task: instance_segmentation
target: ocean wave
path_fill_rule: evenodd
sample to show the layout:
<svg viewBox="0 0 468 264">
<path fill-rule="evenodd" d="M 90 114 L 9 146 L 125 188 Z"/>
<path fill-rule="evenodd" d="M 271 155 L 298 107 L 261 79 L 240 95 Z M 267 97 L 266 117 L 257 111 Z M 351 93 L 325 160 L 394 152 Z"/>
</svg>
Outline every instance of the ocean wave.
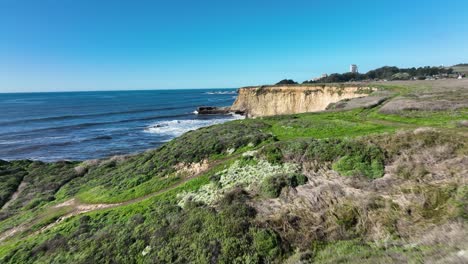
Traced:
<svg viewBox="0 0 468 264">
<path fill-rule="evenodd" d="M 50 140 L 54 140 L 66 138 L 65 136 L 51 136 L 49 137 L 45 137 L 30 139 L 32 138 L 27 139 L 21 138 L 23 139 L 18 139 L 8 140 L 0 139 L 0 145 L 17 145 L 27 143 L 34 143 L 39 141 Z"/>
<path fill-rule="evenodd" d="M 237 94 L 237 91 L 211 91 L 209 92 L 205 92 L 205 94 L 216 95 L 222 95 Z"/>
<path fill-rule="evenodd" d="M 164 107 L 160 108 L 140 109 L 124 111 L 119 111 L 102 113 L 88 114 L 68 115 L 37 118 L 25 119 L 8 121 L 4 122 L 0 122 L 0 125 L 4 125 L 21 124 L 33 122 L 41 122 L 58 121 L 70 119 L 76 119 L 96 117 L 105 117 L 113 115 L 131 114 L 140 113 L 160 111 L 171 110 L 184 109 L 188 109 L 193 108 L 198 106 L 196 105 L 186 105 L 188 106 L 176 107 Z"/>
<path fill-rule="evenodd" d="M 19 140 L 0 140 L 0 145 L 8 145 L 25 143 L 33 141 L 33 139 L 21 139 Z"/>
<path fill-rule="evenodd" d="M 71 145 L 77 145 L 81 143 L 96 141 L 111 140 L 114 138 L 108 135 L 100 135 L 88 138 L 71 139 L 64 141 L 37 141 L 28 145 L 24 146 L 13 145 L 8 148 L 3 148 L 0 153 L 5 154 L 12 155 L 23 152 L 31 152 L 39 150 L 49 150 L 52 148 L 57 147 L 59 148 Z M 34 141 L 33 139 L 29 141 Z"/>
<path fill-rule="evenodd" d="M 31 130 L 23 131 L 16 133 L 9 137 L 7 136 L 12 133 L 4 133 L 0 134 L 0 136 L 5 136 L 5 138 L 12 138 L 10 137 L 16 138 L 22 136 L 28 135 L 32 133 L 45 132 L 51 132 L 70 131 L 92 127 L 99 126 L 117 124 L 128 123 L 140 121 L 148 121 L 158 119 L 182 117 L 185 117 L 193 115 L 193 113 L 185 113 L 187 114 L 168 115 L 152 116 L 148 117 L 127 119 L 114 121 L 100 122 L 92 122 L 75 124 L 71 125 L 51 127 L 35 129 Z"/>
<path fill-rule="evenodd" d="M 168 140 L 181 135 L 188 131 L 195 130 L 199 128 L 209 126 L 226 122 L 239 119 L 243 119 L 244 117 L 240 115 L 233 115 L 227 118 L 207 119 L 203 119 L 181 120 L 161 121 L 157 122 L 146 128 L 145 127 L 145 132 L 150 133 L 171 137 Z"/>
<path fill-rule="evenodd" d="M 2 103 L 7 104 L 42 104 L 46 102 L 41 99 L 43 98 L 19 98 L 17 99 L 13 99 L 1 100 Z"/>
</svg>

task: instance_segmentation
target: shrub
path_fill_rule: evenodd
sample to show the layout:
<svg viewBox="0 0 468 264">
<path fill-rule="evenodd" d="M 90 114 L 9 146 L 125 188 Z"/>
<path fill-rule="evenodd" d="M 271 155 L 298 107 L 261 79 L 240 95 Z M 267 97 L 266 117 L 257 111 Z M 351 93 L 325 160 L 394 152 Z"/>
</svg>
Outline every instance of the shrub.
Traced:
<svg viewBox="0 0 468 264">
<path fill-rule="evenodd" d="M 275 84 L 278 85 L 289 85 L 298 84 L 298 83 L 291 79 L 284 79 Z"/>
<path fill-rule="evenodd" d="M 208 204 L 212 204 L 218 200 L 224 192 L 231 190 L 237 187 L 242 187 L 250 191 L 258 183 L 262 183 L 264 179 L 279 175 L 283 175 L 286 186 L 288 185 L 288 181 L 285 175 L 295 174 L 299 169 L 298 165 L 289 163 L 279 164 L 272 164 L 263 160 L 247 163 L 243 162 L 244 158 L 240 160 L 236 160 L 229 168 L 219 172 L 219 176 L 214 178 L 215 181 L 203 186 L 198 190 L 194 192 L 186 192 L 178 195 L 179 205 L 182 206 L 188 201 L 194 201 Z"/>
<path fill-rule="evenodd" d="M 375 179 L 381 177 L 384 171 L 383 159 L 379 159 L 371 157 L 369 157 L 365 154 L 361 153 L 356 153 L 353 155 L 348 155 L 341 158 L 333 164 L 333 169 L 335 170 L 344 176 L 364 176 L 371 179 Z"/>
<path fill-rule="evenodd" d="M 281 148 L 275 145 L 268 145 L 264 147 L 261 152 L 262 155 L 266 160 L 267 161 L 272 164 L 277 164 L 282 162 L 283 156 Z"/>
<path fill-rule="evenodd" d="M 288 174 L 283 174 L 273 175 L 268 177 L 263 180 L 261 187 L 261 191 L 268 197 L 272 198 L 276 198 L 280 195 L 283 188 L 288 186 L 291 187 L 296 187 L 304 184 L 307 182 L 307 178 L 305 175 L 297 173 L 292 173 Z"/>
<path fill-rule="evenodd" d="M 257 253 L 263 258 L 269 260 L 273 260 L 277 258 L 281 253 L 279 245 L 279 240 L 277 236 L 273 231 L 266 229 L 261 229 L 259 230 L 255 230 L 253 234 L 253 245 Z"/>
<path fill-rule="evenodd" d="M 289 175 L 288 180 L 288 182 L 289 186 L 294 187 L 298 187 L 296 186 L 305 185 L 303 184 L 307 183 L 308 179 L 305 175 L 297 173 L 296 173 Z"/>
<path fill-rule="evenodd" d="M 262 184 L 261 189 L 264 194 L 268 197 L 273 198 L 277 198 L 281 194 L 281 190 L 285 187 L 287 186 L 287 178 L 283 175 L 272 175 L 272 176 L 265 178 Z"/>
<path fill-rule="evenodd" d="M 293 160 L 294 162 L 315 161 L 326 163 L 333 163 L 332 168 L 344 176 L 356 176 L 361 175 L 373 179 L 381 177 L 384 172 L 384 164 L 385 156 L 383 151 L 376 145 L 360 141 L 341 139 L 326 139 L 322 140 L 310 139 L 308 140 L 298 139 L 293 141 L 275 143 L 264 147 L 261 152 L 261 155 L 271 162 L 272 161 Z"/>
</svg>

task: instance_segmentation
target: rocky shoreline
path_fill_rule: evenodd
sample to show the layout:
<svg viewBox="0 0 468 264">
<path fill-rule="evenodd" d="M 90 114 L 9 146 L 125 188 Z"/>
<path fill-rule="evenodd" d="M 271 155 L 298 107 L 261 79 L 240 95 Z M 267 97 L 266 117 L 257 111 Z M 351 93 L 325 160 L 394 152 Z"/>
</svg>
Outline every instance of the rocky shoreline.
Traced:
<svg viewBox="0 0 468 264">
<path fill-rule="evenodd" d="M 245 111 L 235 110 L 231 110 L 231 107 L 220 107 L 206 106 L 202 106 L 197 108 L 196 113 L 200 115 L 220 115 L 235 114 L 244 115 L 245 113 Z"/>
</svg>

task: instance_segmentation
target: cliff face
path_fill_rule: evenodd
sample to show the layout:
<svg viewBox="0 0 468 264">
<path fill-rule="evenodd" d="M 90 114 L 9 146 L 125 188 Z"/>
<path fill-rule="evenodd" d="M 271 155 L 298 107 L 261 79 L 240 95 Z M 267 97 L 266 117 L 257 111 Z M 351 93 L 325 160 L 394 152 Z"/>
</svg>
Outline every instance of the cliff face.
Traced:
<svg viewBox="0 0 468 264">
<path fill-rule="evenodd" d="M 232 111 L 243 111 L 250 117 L 255 117 L 312 112 L 324 110 L 330 103 L 334 103 L 344 99 L 348 99 L 367 96 L 365 92 L 371 89 L 355 86 L 344 87 L 328 86 L 303 86 L 268 86 L 240 88 L 237 98 L 231 108 Z"/>
</svg>

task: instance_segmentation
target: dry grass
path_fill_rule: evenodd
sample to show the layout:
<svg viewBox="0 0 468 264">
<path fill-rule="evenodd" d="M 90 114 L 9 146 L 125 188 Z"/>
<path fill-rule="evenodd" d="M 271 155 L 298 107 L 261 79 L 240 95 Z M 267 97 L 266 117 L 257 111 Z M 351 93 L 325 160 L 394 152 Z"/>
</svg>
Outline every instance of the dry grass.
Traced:
<svg viewBox="0 0 468 264">
<path fill-rule="evenodd" d="M 398 85 L 412 88 L 405 92 L 404 91 L 403 95 L 388 102 L 381 108 L 380 112 L 386 114 L 397 114 L 403 111 L 433 111 L 454 110 L 468 107 L 468 79 L 459 80 L 453 79 L 445 79 L 447 80 L 425 81 L 413 81 L 391 82 L 392 85 Z"/>
<path fill-rule="evenodd" d="M 383 135 L 361 139 L 388 148 L 386 160 L 385 177 L 371 181 L 365 178 L 355 177 L 345 178 L 330 170 L 328 165 L 315 162 L 302 163 L 302 171 L 309 179 L 307 184 L 284 191 L 279 198 L 255 201 L 254 205 L 258 213 L 257 220 L 259 224 L 267 226 L 278 232 L 284 240 L 301 249 L 307 249 L 314 240 L 333 241 L 360 237 L 384 247 L 403 241 L 420 245 L 438 245 L 450 242 L 450 250 L 443 251 L 447 257 L 459 250 L 456 244 L 468 243 L 467 236 L 451 236 L 449 232 L 446 239 L 441 237 L 442 241 L 435 241 L 436 235 L 429 236 L 427 232 L 437 226 L 447 225 L 459 221 L 463 216 L 467 197 L 466 182 L 468 178 L 468 157 L 466 153 L 466 139 L 453 137 L 433 130 L 424 128 L 408 132 L 401 132 L 395 135 Z M 466 232 L 465 226 L 453 226 Z M 436 253 L 431 252 L 425 257 L 430 258 Z"/>
</svg>

